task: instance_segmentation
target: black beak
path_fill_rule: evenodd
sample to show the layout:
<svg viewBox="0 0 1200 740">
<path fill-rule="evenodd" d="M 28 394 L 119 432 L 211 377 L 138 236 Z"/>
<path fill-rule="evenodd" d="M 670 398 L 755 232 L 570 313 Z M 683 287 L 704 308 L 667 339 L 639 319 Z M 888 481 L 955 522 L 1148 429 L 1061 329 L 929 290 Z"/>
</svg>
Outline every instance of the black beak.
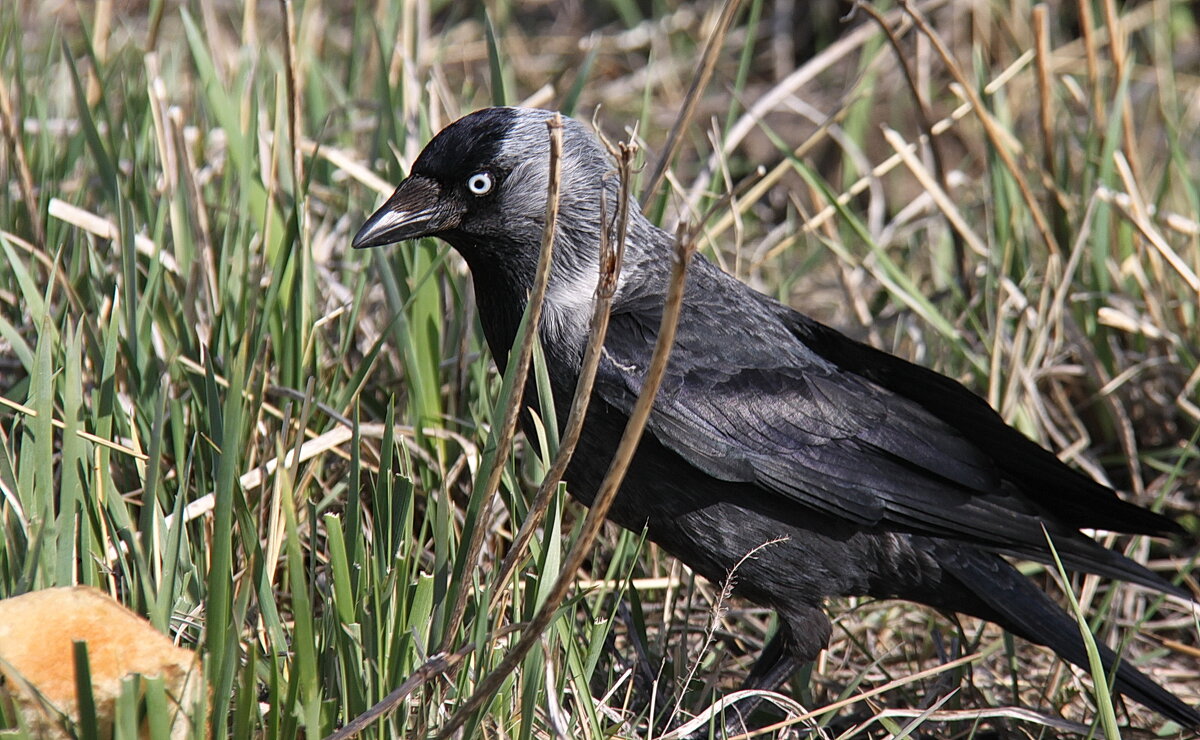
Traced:
<svg viewBox="0 0 1200 740">
<path fill-rule="evenodd" d="M 435 180 L 420 176 L 410 176 L 401 183 L 387 202 L 374 213 L 358 231 L 351 244 L 355 248 L 374 247 L 436 234 L 457 227 L 461 221 L 464 209 L 454 200 L 442 197 L 441 187 Z"/>
</svg>

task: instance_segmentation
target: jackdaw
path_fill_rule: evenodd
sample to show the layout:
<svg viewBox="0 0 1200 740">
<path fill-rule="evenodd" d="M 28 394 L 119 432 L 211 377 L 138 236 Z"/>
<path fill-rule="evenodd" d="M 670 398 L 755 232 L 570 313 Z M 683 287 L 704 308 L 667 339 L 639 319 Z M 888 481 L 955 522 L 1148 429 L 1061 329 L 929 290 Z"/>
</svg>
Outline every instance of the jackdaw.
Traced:
<svg viewBox="0 0 1200 740">
<path fill-rule="evenodd" d="M 646 430 L 608 518 L 648 537 L 704 577 L 720 584 L 737 564 L 735 593 L 778 612 L 780 626 L 752 670 L 746 685 L 773 690 L 826 646 L 832 630 L 822 604 L 827 597 L 854 595 L 904 599 L 989 620 L 1085 669 L 1089 663 L 1076 622 L 1009 562 L 1008 557 L 1053 564 L 1047 534 L 1066 568 L 1127 581 L 1187 599 L 1189 593 L 1080 532 L 1082 528 L 1158 536 L 1184 532 L 1168 518 L 1121 500 L 1113 490 L 1084 476 L 1005 423 L 986 402 L 954 380 L 854 340 L 753 290 L 698 255 L 688 268 L 685 297 L 672 354 Z M 546 209 L 549 151 L 546 110 L 489 107 L 455 121 L 430 140 L 392 196 L 357 232 L 353 247 L 370 247 L 429 236 L 446 240 L 470 267 L 483 331 L 497 366 L 504 369 L 535 277 Z M 579 445 L 566 475 L 569 492 L 586 506 L 591 504 L 643 382 L 662 314 L 675 240 L 633 208 L 607 338 Z M 566 419 L 587 340 L 598 270 L 602 190 L 613 205 L 620 191 L 605 149 L 584 124 L 565 118 L 560 211 L 552 268 L 539 329 L 559 421 Z M 1102 660 L 1117 691 L 1192 729 L 1200 728 L 1200 713 L 1101 645 Z"/>
</svg>

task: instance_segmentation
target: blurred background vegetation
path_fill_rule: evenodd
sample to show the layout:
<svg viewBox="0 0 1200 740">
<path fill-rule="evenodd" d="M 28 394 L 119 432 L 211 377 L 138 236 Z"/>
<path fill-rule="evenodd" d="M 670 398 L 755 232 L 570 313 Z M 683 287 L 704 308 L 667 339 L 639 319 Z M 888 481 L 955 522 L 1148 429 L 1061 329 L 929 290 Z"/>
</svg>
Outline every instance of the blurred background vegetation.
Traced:
<svg viewBox="0 0 1200 740">
<path fill-rule="evenodd" d="M 493 580 L 555 444 L 552 434 L 495 458 L 493 424 L 505 395 L 477 327 L 465 265 L 437 241 L 352 253 L 348 240 L 436 130 L 463 113 L 496 102 L 549 107 L 592 120 L 613 139 L 634 135 L 653 166 L 682 110 L 696 103 L 651 212 L 666 227 L 736 193 L 706 224 L 704 252 L 744 280 L 851 335 L 961 379 L 1063 459 L 1200 532 L 1200 279 L 1200 43 L 1194 2 L 943 0 L 855 7 L 830 0 L 743 0 L 727 32 L 717 32 L 721 3 L 672 0 L 496 2 L 8 0 L 0 11 L 0 596 L 80 582 L 106 590 L 203 658 L 212 704 L 198 711 L 214 737 L 324 737 L 403 685 L 398 709 L 369 724 L 366 737 L 422 737 L 443 727 L 538 607 L 581 520 L 581 508 L 560 494 L 513 582 Z M 630 532 L 608 530 L 541 644 L 482 709 L 467 716 L 464 737 L 644 737 L 680 724 L 737 684 L 773 626 L 768 613 L 724 596 Z M 799 705 L 780 710 L 824 736 L 1047 737 L 1088 732 L 1091 685 L 1048 655 L 972 620 L 953 621 L 902 602 L 839 602 L 831 650 L 790 688 Z M 1083 577 L 1073 581 L 1097 634 L 1190 702 L 1200 700 L 1200 630 L 1187 607 Z M 1111 543 L 1168 575 L 1194 565 L 1196 538 L 1176 543 L 1117 538 Z M 1120 719 L 1169 737 L 1179 731 L 1132 704 Z M 476 526 L 487 526 L 480 562 L 467 562 L 465 544 Z M 714 49 L 712 80 L 689 95 L 708 44 Z M 504 466 L 498 492 L 477 490 L 493 464 Z M 466 620 L 455 625 L 449 605 L 465 590 Z M 462 661 L 419 669 L 442 648 Z M 1025 569 L 1053 590 L 1064 585 L 1032 564 Z"/>
</svg>

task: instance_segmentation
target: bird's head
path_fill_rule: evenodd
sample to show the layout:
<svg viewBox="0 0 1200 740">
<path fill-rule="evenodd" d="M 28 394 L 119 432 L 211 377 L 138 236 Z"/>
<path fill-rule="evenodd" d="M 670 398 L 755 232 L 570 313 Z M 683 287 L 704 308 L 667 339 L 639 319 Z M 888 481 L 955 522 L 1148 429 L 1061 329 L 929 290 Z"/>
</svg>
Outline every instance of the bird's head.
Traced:
<svg viewBox="0 0 1200 740">
<path fill-rule="evenodd" d="M 445 238 L 473 262 L 477 251 L 492 252 L 504 248 L 503 259 L 536 260 L 546 210 L 549 163 L 549 136 L 546 124 L 554 114 L 549 111 L 520 108 L 488 108 L 469 114 L 446 127 L 431 140 L 413 164 L 411 172 L 384 205 L 369 218 L 352 241 L 355 248 L 371 247 L 428 236 Z M 599 194 L 609 181 L 612 168 L 596 137 L 585 126 L 574 119 L 564 118 L 560 195 L 561 219 L 569 237 L 572 228 L 589 228 L 594 234 L 599 228 Z M 532 255 L 520 254 L 532 247 Z"/>
<path fill-rule="evenodd" d="M 385 204 L 370 217 L 354 237 L 353 246 L 360 249 L 429 236 L 445 239 L 464 256 L 473 274 L 482 307 L 507 311 L 522 308 L 535 274 L 546 211 L 550 145 L 547 124 L 553 112 L 521 108 L 488 108 L 469 114 L 446 127 L 432 139 L 414 162 L 411 172 Z M 608 219 L 616 210 L 619 187 L 612 163 L 595 135 L 583 123 L 564 117 L 559 213 L 545 324 L 550 327 L 580 327 L 586 325 L 596 282 L 602 214 L 601 195 L 604 191 Z M 631 208 L 631 230 L 650 228 L 636 208 Z M 505 305 L 483 306 L 487 302 Z"/>
</svg>

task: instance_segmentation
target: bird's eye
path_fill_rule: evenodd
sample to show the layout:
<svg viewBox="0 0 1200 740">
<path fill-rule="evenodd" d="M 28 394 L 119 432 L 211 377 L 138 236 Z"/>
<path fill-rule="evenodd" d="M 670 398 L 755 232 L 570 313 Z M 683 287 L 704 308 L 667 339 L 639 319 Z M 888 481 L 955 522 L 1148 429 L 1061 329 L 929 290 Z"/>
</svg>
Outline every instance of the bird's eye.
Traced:
<svg viewBox="0 0 1200 740">
<path fill-rule="evenodd" d="M 488 172 L 482 171 L 471 175 L 467 182 L 467 186 L 470 192 L 477 196 L 482 196 L 487 194 L 493 189 L 494 183 L 493 176 Z"/>
</svg>

